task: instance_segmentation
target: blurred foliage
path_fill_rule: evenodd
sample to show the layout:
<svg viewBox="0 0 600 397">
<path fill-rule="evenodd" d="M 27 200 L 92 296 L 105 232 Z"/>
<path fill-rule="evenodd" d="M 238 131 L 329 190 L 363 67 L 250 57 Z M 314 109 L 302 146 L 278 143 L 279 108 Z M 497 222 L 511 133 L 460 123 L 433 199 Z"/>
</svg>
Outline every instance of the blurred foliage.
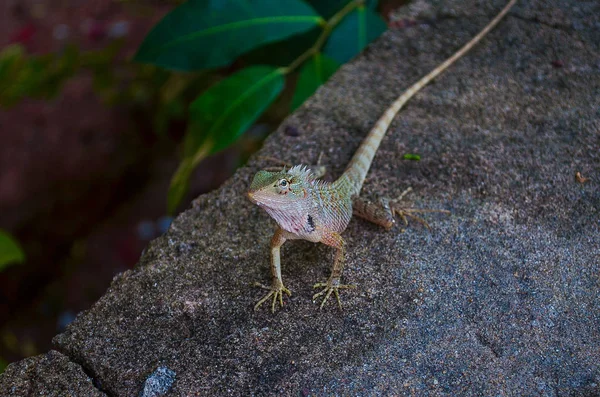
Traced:
<svg viewBox="0 0 600 397">
<path fill-rule="evenodd" d="M 282 91 L 286 81 L 285 77 L 299 70 L 299 76 L 290 106 L 295 109 L 335 72 L 339 65 L 354 57 L 370 42 L 379 36 L 387 27 L 375 10 L 377 0 L 287 0 L 283 2 L 268 0 L 254 0 L 251 7 L 241 0 L 206 1 L 190 0 L 171 11 L 148 34 L 135 56 L 135 60 L 174 70 L 191 72 L 232 65 L 236 61 L 245 68 L 219 81 L 201 94 L 189 107 L 189 121 L 184 144 L 184 157 L 172 180 L 168 196 L 168 211 L 173 213 L 187 190 L 192 171 L 203 159 L 230 145 L 257 120 Z"/>
<path fill-rule="evenodd" d="M 99 50 L 82 51 L 74 45 L 67 45 L 61 52 L 38 55 L 28 55 L 21 45 L 16 44 L 6 47 L 0 51 L 0 107 L 9 108 L 28 98 L 51 100 L 59 95 L 63 87 L 69 80 L 82 73 L 88 73 L 92 79 L 94 91 L 106 104 L 142 108 L 151 118 L 154 131 L 161 136 L 165 134 L 171 121 L 185 119 L 187 106 L 198 92 L 204 90 L 219 77 L 219 73 L 212 71 L 205 71 L 197 73 L 175 73 L 150 65 L 137 64 L 119 59 L 118 55 L 123 43 L 117 40 Z"/>
<path fill-rule="evenodd" d="M 321 53 L 317 53 L 303 64 L 300 70 L 293 99 L 292 98 L 291 109 L 294 110 L 297 108 L 321 86 L 337 69 L 340 66 L 338 62 Z"/>
<path fill-rule="evenodd" d="M 375 13 L 364 6 L 359 6 L 345 17 L 331 34 L 323 50 L 324 53 L 339 63 L 346 63 L 360 52 L 372 41 L 381 35 L 386 29 L 386 23 Z"/>
<path fill-rule="evenodd" d="M 19 337 L 9 330 L 3 329 L 0 334 L 0 342 L 7 351 L 12 354 L 17 354 L 23 357 L 30 357 L 40 353 L 33 340 L 26 336 L 21 336 Z M 0 374 L 5 370 L 9 363 L 4 357 L 0 357 Z"/>
<path fill-rule="evenodd" d="M 227 66 L 239 56 L 259 46 L 284 39 L 290 36 L 326 23 L 313 9 L 300 0 L 273 1 L 269 0 L 255 0 L 251 3 L 233 0 L 216 2 L 192 0 L 181 5 L 165 16 L 149 33 L 140 47 L 135 57 L 136 61 L 147 62 L 170 69 L 188 71 Z"/>
<path fill-rule="evenodd" d="M 22 249 L 16 240 L 15 240 L 7 233 L 1 230 L 0 231 L 0 271 L 1 271 L 12 265 L 24 262 L 25 258 L 25 255 Z"/>
<path fill-rule="evenodd" d="M 177 6 L 152 29 L 139 48 L 133 63 L 119 59 L 122 42 L 115 41 L 101 50 L 80 51 L 75 45 L 68 45 L 56 54 L 28 55 L 20 45 L 11 45 L 0 51 L 0 107 L 11 107 L 25 98 L 54 99 L 69 79 L 82 72 L 92 75 L 94 91 L 108 104 L 140 108 L 150 117 L 156 134 L 165 135 L 172 120 L 188 120 L 182 161 L 172 180 L 168 195 L 168 211 L 173 213 L 188 189 L 190 175 L 196 166 L 205 158 L 231 145 L 264 113 L 286 87 L 293 91 L 289 105 L 291 110 L 296 109 L 322 85 L 342 64 L 355 56 L 386 29 L 386 25 L 375 11 L 377 0 L 289 0 L 278 2 L 270 0 L 253 0 L 250 7 L 247 2 L 239 0 L 190 0 Z"/>
<path fill-rule="evenodd" d="M 50 99 L 56 96 L 66 81 L 82 69 L 88 69 L 93 73 L 94 81 L 94 87 L 104 95 L 110 95 L 109 89 L 114 81 L 112 68 L 106 67 L 111 64 L 119 48 L 120 43 L 116 42 L 101 50 L 86 52 L 81 52 L 75 45 L 68 45 L 59 53 L 52 53 L 34 56 L 27 55 L 22 46 L 15 44 L 4 48 L 0 53 L 0 106 L 5 107 L 13 106 L 25 98 Z"/>
<path fill-rule="evenodd" d="M 269 66 L 253 66 L 241 70 L 207 89 L 204 93 L 195 100 L 190 107 L 190 116 L 189 125 L 184 144 L 184 159 L 175 174 L 168 196 L 168 211 L 173 213 L 186 191 L 190 174 L 202 159 L 209 155 L 225 148 L 235 141 L 241 133 L 247 130 L 252 122 L 272 103 L 282 90 L 285 82 L 282 69 Z"/>
</svg>

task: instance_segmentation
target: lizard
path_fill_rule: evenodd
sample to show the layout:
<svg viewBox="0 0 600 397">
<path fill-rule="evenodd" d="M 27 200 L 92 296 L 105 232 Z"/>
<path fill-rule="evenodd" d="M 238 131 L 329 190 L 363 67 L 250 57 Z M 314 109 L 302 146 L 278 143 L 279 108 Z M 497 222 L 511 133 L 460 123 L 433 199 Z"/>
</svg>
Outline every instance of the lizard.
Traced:
<svg viewBox="0 0 600 397">
<path fill-rule="evenodd" d="M 506 15 L 517 0 L 510 0 L 505 6 L 482 30 L 460 49 L 401 94 L 382 115 L 367 135 L 353 156 L 342 175 L 332 183 L 319 179 L 322 175 L 314 173 L 308 166 L 299 165 L 276 172 L 263 170 L 256 173 L 247 192 L 249 200 L 265 209 L 268 214 L 277 222 L 278 226 L 271 240 L 271 265 L 272 281 L 271 286 L 257 285 L 270 291 L 255 304 L 255 310 L 272 298 L 271 308 L 274 313 L 277 301 L 283 308 L 283 294 L 291 295 L 290 290 L 284 286 L 281 273 L 280 248 L 287 240 L 302 239 L 317 243 L 322 243 L 337 249 L 328 281 L 316 283 L 313 288 L 323 288 L 313 296 L 313 301 L 322 296 L 321 310 L 333 292 L 341 309 L 341 303 L 338 290 L 356 287 L 340 283 L 344 265 L 346 243 L 341 234 L 346 228 L 353 214 L 389 229 L 395 224 L 394 216 L 399 215 L 406 222 L 405 216 L 410 216 L 411 210 L 399 207 L 396 203 L 386 202 L 379 206 L 364 200 L 359 195 L 374 157 L 392 121 L 408 100 L 472 48 L 476 44 Z"/>
</svg>

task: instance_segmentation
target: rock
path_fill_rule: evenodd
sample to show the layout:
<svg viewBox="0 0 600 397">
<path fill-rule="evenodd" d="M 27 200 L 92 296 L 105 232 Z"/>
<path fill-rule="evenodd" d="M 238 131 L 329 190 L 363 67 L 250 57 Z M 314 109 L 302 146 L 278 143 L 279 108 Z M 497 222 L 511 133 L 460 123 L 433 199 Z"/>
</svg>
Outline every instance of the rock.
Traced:
<svg viewBox="0 0 600 397">
<path fill-rule="evenodd" d="M 99 391 L 80 366 L 70 361 L 69 358 L 56 351 L 51 351 L 45 354 L 31 357 L 9 365 L 0 376 L 0 395 L 13 397 L 24 396 L 54 396 L 58 397 L 69 396 L 80 396 L 99 397 L 107 395 Z"/>
<path fill-rule="evenodd" d="M 416 224 L 387 231 L 355 219 L 344 234 L 349 249 L 343 282 L 358 284 L 358 290 L 342 291 L 343 312 L 331 301 L 322 311 L 311 300 L 313 284 L 328 277 L 333 252 L 326 247 L 302 241 L 287 242 L 282 249 L 283 280 L 293 294 L 274 315 L 266 307 L 254 312 L 252 308 L 264 292 L 251 286 L 254 281 L 269 283 L 269 242 L 275 223 L 244 195 L 254 172 L 271 165 L 256 157 L 218 190 L 198 198 L 191 208 L 176 218 L 165 235 L 153 241 L 135 269 L 117 276 L 107 293 L 54 340 L 57 347 L 73 360 L 83 364 L 112 396 L 140 395 L 158 368 L 167 368 L 177 374 L 167 395 L 590 395 L 600 395 L 600 303 L 599 297 L 600 207 L 600 125 L 598 121 L 600 83 L 599 3 L 550 0 L 519 2 L 507 18 L 469 54 L 416 96 L 396 120 L 376 157 L 363 190 L 365 195 L 394 197 L 412 185 L 406 206 L 450 210 L 452 215 L 428 214 L 431 232 Z M 427 12 L 437 16 L 409 28 L 390 31 L 339 72 L 268 139 L 260 155 L 313 164 L 323 150 L 323 162 L 334 177 L 340 174 L 370 127 L 399 93 L 456 50 L 490 20 L 505 1 L 485 5 L 471 0 L 463 2 L 432 1 Z M 402 160 L 404 153 L 419 153 L 421 161 Z M 577 172 L 590 179 L 583 184 L 574 178 Z M 551 64 L 556 58 L 565 63 L 560 69 Z M 285 134 L 290 125 L 299 133 Z M 408 16 L 419 22 L 419 13 Z"/>
</svg>

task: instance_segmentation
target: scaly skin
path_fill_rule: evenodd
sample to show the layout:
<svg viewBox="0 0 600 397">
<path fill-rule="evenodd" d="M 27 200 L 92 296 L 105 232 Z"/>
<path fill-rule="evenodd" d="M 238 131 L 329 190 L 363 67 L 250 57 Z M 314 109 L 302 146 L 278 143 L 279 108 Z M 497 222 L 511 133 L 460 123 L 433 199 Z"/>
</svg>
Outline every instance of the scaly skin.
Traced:
<svg viewBox="0 0 600 397">
<path fill-rule="evenodd" d="M 403 93 L 384 113 L 367 136 L 354 155 L 344 173 L 333 183 L 321 181 L 306 166 L 297 166 L 278 172 L 259 171 L 253 179 L 248 194 L 249 199 L 266 210 L 279 226 L 271 242 L 271 261 L 272 285 L 268 289 L 269 293 L 255 305 L 255 310 L 268 300 L 272 299 L 271 309 L 274 313 L 277 301 L 283 307 L 283 294 L 292 294 L 284 285 L 281 277 L 280 254 L 280 247 L 287 240 L 302 239 L 314 242 L 320 242 L 335 248 L 336 252 L 331 274 L 326 282 L 318 283 L 313 287 L 323 289 L 313 296 L 313 300 L 323 295 L 322 308 L 333 292 L 340 307 L 339 289 L 350 288 L 355 286 L 339 284 L 343 269 L 346 244 L 341 234 L 346 228 L 353 214 L 360 216 L 389 229 L 394 223 L 394 215 L 399 215 L 406 223 L 406 217 L 419 210 L 402 209 L 395 202 L 380 208 L 363 200 L 358 197 L 375 154 L 393 118 L 410 98 L 467 52 L 500 21 L 517 0 L 510 0 L 501 12 L 476 36 L 453 55 Z"/>
</svg>

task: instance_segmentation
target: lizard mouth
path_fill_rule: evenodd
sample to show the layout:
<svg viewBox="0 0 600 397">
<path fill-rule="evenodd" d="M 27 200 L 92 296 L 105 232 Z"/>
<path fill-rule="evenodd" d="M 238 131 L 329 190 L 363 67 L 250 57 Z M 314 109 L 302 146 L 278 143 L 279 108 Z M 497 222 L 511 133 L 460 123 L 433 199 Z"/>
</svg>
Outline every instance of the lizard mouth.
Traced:
<svg viewBox="0 0 600 397">
<path fill-rule="evenodd" d="M 247 195 L 250 201 L 260 206 L 261 205 L 254 197 L 254 193 L 252 192 L 248 192 Z"/>
</svg>

